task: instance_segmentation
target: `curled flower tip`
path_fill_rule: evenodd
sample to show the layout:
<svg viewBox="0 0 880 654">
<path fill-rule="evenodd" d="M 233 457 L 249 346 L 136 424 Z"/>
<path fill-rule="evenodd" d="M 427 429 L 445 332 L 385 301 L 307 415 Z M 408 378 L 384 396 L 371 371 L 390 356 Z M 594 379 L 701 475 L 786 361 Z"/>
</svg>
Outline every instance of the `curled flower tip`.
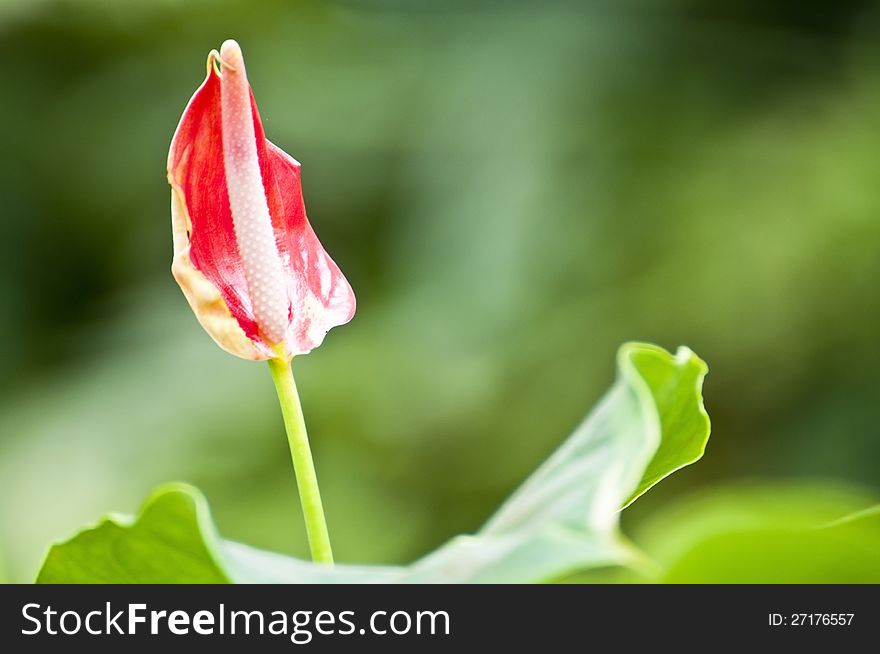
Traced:
<svg viewBox="0 0 880 654">
<path fill-rule="evenodd" d="M 224 59 L 219 50 L 213 49 L 209 52 L 208 61 L 208 71 L 210 75 L 212 65 L 216 62 L 221 67 L 234 72 L 236 69 L 228 60 Z"/>
</svg>

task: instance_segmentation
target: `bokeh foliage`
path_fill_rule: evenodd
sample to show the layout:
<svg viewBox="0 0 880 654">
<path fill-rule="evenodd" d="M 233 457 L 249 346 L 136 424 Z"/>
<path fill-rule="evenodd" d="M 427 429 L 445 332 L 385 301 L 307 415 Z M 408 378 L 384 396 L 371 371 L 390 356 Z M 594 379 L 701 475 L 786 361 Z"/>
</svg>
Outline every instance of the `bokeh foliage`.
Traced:
<svg viewBox="0 0 880 654">
<path fill-rule="evenodd" d="M 713 368 L 704 390 L 715 433 L 706 457 L 627 509 L 626 520 L 637 526 L 670 499 L 725 478 L 825 477 L 877 489 L 880 441 L 877 423 L 880 244 L 880 4 L 863 1 L 820 3 L 784 1 L 466 2 L 270 2 L 106 0 L 0 1 L 0 198 L 0 348 L 0 557 L 11 580 L 30 580 L 46 546 L 110 509 L 132 512 L 150 487 L 177 478 L 204 489 L 222 533 L 233 539 L 302 556 L 306 551 L 281 423 L 266 369 L 226 356 L 201 332 L 170 276 L 169 192 L 163 175 L 168 143 L 185 102 L 202 78 L 207 51 L 231 35 L 242 44 L 268 136 L 303 163 L 305 197 L 312 223 L 358 293 L 359 312 L 352 324 L 331 333 L 322 349 L 295 362 L 338 558 L 392 564 L 412 560 L 454 534 L 475 529 L 510 490 L 568 434 L 613 378 L 613 351 L 628 338 L 692 346 Z"/>
</svg>

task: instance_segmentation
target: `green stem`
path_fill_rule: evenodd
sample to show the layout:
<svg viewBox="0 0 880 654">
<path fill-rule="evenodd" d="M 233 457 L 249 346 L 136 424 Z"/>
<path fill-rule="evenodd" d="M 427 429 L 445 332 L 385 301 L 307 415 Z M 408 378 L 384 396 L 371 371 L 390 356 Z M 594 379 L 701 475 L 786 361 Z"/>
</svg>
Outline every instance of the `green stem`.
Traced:
<svg viewBox="0 0 880 654">
<path fill-rule="evenodd" d="M 290 361 L 286 359 L 279 358 L 268 361 L 281 407 L 291 453 L 312 558 L 314 562 L 333 564 L 333 557 L 317 480 L 304 419 Z"/>
</svg>

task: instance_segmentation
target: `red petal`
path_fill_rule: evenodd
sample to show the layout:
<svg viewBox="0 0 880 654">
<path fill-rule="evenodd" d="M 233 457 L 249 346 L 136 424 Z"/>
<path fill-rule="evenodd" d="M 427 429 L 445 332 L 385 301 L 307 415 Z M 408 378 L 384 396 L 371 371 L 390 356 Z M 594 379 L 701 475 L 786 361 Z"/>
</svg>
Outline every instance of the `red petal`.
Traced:
<svg viewBox="0 0 880 654">
<path fill-rule="evenodd" d="M 207 79 L 194 95 L 186 109 L 172 143 L 169 159 L 169 179 L 178 191 L 189 221 L 189 258 L 192 264 L 219 292 L 231 315 L 258 349 L 247 354 L 250 359 L 276 356 L 262 338 L 254 313 L 244 267 L 239 251 L 228 194 L 223 151 L 221 97 L 221 76 L 211 64 Z M 322 247 L 307 219 L 300 181 L 300 165 L 280 149 L 266 140 L 256 103 L 251 92 L 252 114 L 260 173 L 280 257 L 285 273 L 289 306 L 289 326 L 285 337 L 284 350 L 287 355 L 306 353 L 320 345 L 328 329 L 350 321 L 355 311 L 355 295 L 340 270 Z M 241 352 L 241 343 L 229 348 L 223 341 L 228 337 L 212 334 L 219 343 L 234 354 Z"/>
<path fill-rule="evenodd" d="M 320 345 L 326 332 L 331 328 L 349 322 L 355 313 L 356 303 L 353 291 L 339 268 L 324 249 L 307 219 L 301 187 L 300 164 L 279 148 L 265 139 L 257 108 L 252 95 L 252 104 L 262 177 L 282 262 L 288 272 L 288 290 L 291 301 L 291 329 L 288 336 L 292 353 L 305 353 Z"/>
<path fill-rule="evenodd" d="M 212 64 L 207 78 L 192 98 L 184 113 L 172 143 L 169 159 L 169 173 L 181 190 L 191 224 L 190 239 L 190 255 L 193 265 L 218 289 L 230 312 L 249 338 L 258 341 L 259 335 L 238 250 L 227 192 L 222 143 L 220 89 L 220 78 Z"/>
</svg>

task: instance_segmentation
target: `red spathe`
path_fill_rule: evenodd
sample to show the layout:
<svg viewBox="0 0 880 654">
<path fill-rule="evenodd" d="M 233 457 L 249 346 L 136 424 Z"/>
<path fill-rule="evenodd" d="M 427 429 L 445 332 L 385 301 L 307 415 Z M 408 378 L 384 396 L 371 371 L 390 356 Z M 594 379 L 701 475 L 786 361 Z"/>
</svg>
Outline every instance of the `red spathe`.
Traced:
<svg viewBox="0 0 880 654">
<path fill-rule="evenodd" d="M 243 358 L 262 359 L 306 353 L 320 345 L 327 330 L 349 321 L 355 313 L 355 296 L 345 277 L 323 248 L 308 221 L 302 195 L 299 163 L 266 139 L 252 92 L 250 103 L 262 188 L 254 191 L 264 193 L 286 285 L 288 313 L 286 334 L 281 342 L 270 342 L 255 315 L 252 291 L 240 248 L 247 245 L 238 242 L 227 186 L 227 171 L 224 161 L 221 92 L 225 72 L 216 51 L 209 56 L 208 76 L 187 105 L 172 142 L 168 162 L 168 177 L 173 189 L 172 210 L 175 234 L 174 274 L 201 323 L 221 347 Z M 223 308 L 236 325 L 224 321 Z M 206 281 L 216 290 L 215 294 L 202 282 Z"/>
</svg>

